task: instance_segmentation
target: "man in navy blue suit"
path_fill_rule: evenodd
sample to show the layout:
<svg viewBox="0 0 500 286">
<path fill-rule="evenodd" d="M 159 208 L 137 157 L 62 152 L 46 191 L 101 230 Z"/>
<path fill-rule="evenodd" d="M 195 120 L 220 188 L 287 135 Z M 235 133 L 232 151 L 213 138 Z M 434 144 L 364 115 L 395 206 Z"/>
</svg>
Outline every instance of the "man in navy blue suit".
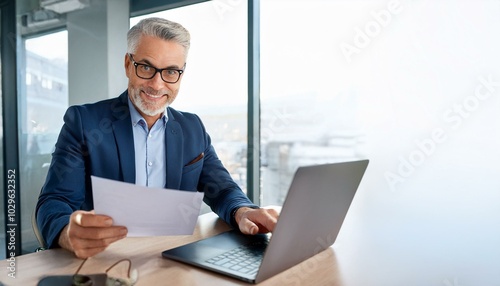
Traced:
<svg viewBox="0 0 500 286">
<path fill-rule="evenodd" d="M 129 30 L 127 37 L 128 47 L 124 60 L 126 73 L 129 81 L 127 90 L 118 97 L 91 104 L 70 107 L 64 117 L 64 124 L 56 144 L 48 174 L 37 204 L 37 222 L 49 248 L 61 247 L 74 252 L 77 257 L 86 258 L 103 251 L 110 244 L 127 236 L 127 227 L 113 225 L 112 218 L 94 213 L 90 175 L 147 186 L 204 192 L 204 201 L 225 221 L 246 234 L 253 234 L 272 231 L 279 214 L 274 210 L 260 208 L 251 202 L 232 179 L 216 155 L 210 139 L 199 117 L 190 113 L 176 111 L 169 106 L 177 96 L 185 67 L 190 43 L 190 36 L 187 30 L 179 24 L 160 18 L 149 18 L 143 20 Z"/>
</svg>

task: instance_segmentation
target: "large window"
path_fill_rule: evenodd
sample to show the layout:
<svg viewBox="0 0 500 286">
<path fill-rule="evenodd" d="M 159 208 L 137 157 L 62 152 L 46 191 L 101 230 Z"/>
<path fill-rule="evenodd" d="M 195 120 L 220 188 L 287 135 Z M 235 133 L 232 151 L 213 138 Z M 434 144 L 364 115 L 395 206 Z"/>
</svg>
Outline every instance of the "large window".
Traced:
<svg viewBox="0 0 500 286">
<path fill-rule="evenodd" d="M 260 0 L 261 164 L 261 205 L 281 205 L 297 166 L 368 158 L 371 162 L 362 184 L 359 200 L 367 213 L 377 208 L 377 219 L 392 220 L 396 205 L 410 210 L 423 207 L 413 202 L 426 198 L 425 206 L 436 213 L 439 208 L 462 208 L 468 211 L 467 203 L 480 199 L 498 203 L 500 182 L 497 178 L 500 168 L 496 162 L 500 157 L 500 117 L 500 75 L 498 71 L 500 43 L 498 36 L 500 6 L 497 1 L 339 0 Z M 179 95 L 172 107 L 181 111 L 194 112 L 202 118 L 220 158 L 238 184 L 246 191 L 247 181 L 247 60 L 247 1 L 208 1 L 202 3 L 132 18 L 131 26 L 144 17 L 159 16 L 181 23 L 191 32 L 192 43 Z M 26 39 L 19 57 L 19 144 L 21 167 L 23 250 L 32 251 L 36 246 L 29 219 L 45 177 L 53 146 L 62 123 L 62 116 L 68 105 L 67 66 L 67 33 L 63 31 Z"/>
<path fill-rule="evenodd" d="M 228 1 L 233 3 L 221 3 L 217 1 L 209 1 L 203 3 L 131 18 L 131 25 L 135 25 L 141 18 L 155 16 L 165 18 L 180 23 L 190 31 L 191 37 L 191 47 L 188 56 L 186 70 L 178 97 L 171 107 L 181 111 L 193 112 L 200 116 L 203 121 L 218 155 L 234 179 L 245 192 L 246 188 L 246 155 L 247 133 L 247 1 Z"/>
<path fill-rule="evenodd" d="M 45 180 L 55 143 L 63 122 L 62 120 L 64 113 L 68 106 L 68 56 L 67 31 L 62 31 L 24 40 L 25 54 L 21 62 L 24 62 L 22 77 L 20 81 L 21 92 L 20 101 L 20 139 L 19 144 L 21 167 L 21 197 L 23 206 L 22 211 L 22 247 L 25 252 L 32 252 L 39 245 L 32 231 L 31 220 L 31 215 L 35 207 L 38 195 Z"/>
<path fill-rule="evenodd" d="M 498 37 L 500 6 L 497 1 L 323 1 L 319 0 L 303 1 L 261 0 L 261 81 L 263 173 L 263 204 L 281 204 L 288 189 L 293 172 L 301 165 L 369 158 L 371 162 L 363 182 L 370 190 L 361 194 L 361 200 L 377 208 L 385 207 L 377 214 L 391 216 L 393 202 L 410 210 L 423 205 L 411 203 L 426 197 L 425 206 L 432 210 L 451 208 L 467 208 L 468 199 L 498 201 L 500 145 L 500 74 L 498 70 L 500 63 L 500 41 Z"/>
</svg>

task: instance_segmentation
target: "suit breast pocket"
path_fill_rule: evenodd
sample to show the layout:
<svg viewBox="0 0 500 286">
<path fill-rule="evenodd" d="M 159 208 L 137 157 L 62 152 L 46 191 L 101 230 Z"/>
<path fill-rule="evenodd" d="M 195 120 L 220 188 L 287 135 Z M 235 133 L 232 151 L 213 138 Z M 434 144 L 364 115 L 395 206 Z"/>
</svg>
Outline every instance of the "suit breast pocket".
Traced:
<svg viewBox="0 0 500 286">
<path fill-rule="evenodd" d="M 180 187 L 182 190 L 197 191 L 197 188 L 203 165 L 204 160 L 202 159 L 194 163 L 184 167 L 182 173 L 182 178 Z"/>
</svg>

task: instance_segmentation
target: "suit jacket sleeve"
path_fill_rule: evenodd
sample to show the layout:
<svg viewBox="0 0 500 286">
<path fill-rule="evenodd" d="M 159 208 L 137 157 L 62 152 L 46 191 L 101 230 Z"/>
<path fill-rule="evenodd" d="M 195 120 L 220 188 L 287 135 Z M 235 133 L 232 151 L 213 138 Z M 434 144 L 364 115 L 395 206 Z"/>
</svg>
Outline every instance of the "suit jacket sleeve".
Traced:
<svg viewBox="0 0 500 286">
<path fill-rule="evenodd" d="M 85 174 L 85 148 L 83 144 L 83 134 L 81 118 L 76 108 L 70 107 L 67 111 L 64 117 L 64 124 L 58 138 L 52 157 L 51 165 L 48 172 L 46 181 L 40 194 L 36 209 L 37 211 L 37 221 L 43 236 L 49 248 L 57 247 L 59 234 L 66 224 L 68 224 L 71 213 L 82 208 L 85 198 L 85 187 L 86 183 Z"/>
</svg>

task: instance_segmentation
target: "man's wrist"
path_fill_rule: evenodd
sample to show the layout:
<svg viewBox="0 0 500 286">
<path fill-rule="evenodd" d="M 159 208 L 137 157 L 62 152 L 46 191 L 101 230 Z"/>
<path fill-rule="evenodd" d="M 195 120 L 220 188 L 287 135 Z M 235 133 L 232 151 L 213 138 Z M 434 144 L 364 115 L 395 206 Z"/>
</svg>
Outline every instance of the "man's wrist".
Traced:
<svg viewBox="0 0 500 286">
<path fill-rule="evenodd" d="M 69 226 L 70 225 L 66 225 L 62 230 L 59 235 L 58 242 L 58 244 L 61 248 L 73 251 L 72 247 L 69 241 L 68 235 L 67 234 L 67 230 Z"/>
</svg>

